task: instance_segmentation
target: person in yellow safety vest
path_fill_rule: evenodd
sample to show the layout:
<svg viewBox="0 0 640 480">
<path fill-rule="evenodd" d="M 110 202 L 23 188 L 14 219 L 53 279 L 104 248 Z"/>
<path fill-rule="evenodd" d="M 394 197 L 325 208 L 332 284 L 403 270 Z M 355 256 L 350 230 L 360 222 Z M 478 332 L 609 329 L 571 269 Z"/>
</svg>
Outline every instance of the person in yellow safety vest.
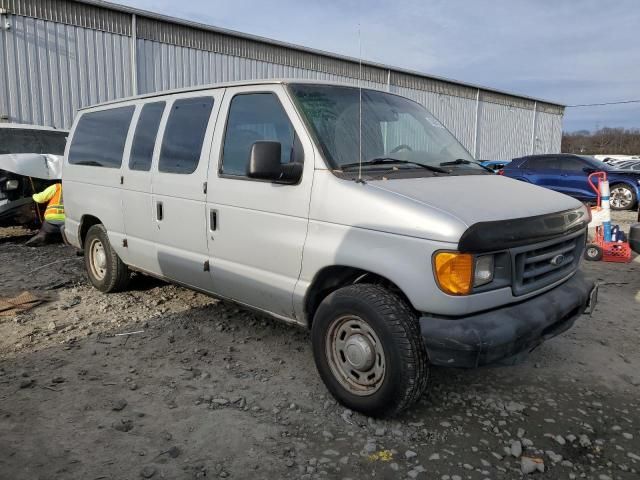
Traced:
<svg viewBox="0 0 640 480">
<path fill-rule="evenodd" d="M 54 239 L 58 240 L 61 239 L 61 228 L 64 224 L 65 220 L 65 214 L 63 202 L 62 185 L 60 182 L 47 187 L 43 192 L 33 194 L 32 197 L 35 202 L 40 204 L 47 203 L 43 222 L 39 232 L 25 244 L 34 247 L 43 245 Z"/>
</svg>

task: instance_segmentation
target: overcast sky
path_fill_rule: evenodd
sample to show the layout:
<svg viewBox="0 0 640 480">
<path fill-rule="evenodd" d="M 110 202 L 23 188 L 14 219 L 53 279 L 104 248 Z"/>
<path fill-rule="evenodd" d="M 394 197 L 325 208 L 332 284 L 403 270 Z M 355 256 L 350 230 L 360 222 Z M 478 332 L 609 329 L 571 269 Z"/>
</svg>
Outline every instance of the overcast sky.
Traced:
<svg viewBox="0 0 640 480">
<path fill-rule="evenodd" d="M 365 59 L 559 102 L 567 105 L 640 99 L 640 0 L 326 0 L 321 1 L 299 0 L 114 0 L 119 3 L 216 26 L 351 56 L 358 56 L 357 28 L 361 24 L 362 52 Z M 640 128 L 640 103 L 605 107 L 567 108 L 563 129 L 570 131 L 608 126 Z"/>
</svg>

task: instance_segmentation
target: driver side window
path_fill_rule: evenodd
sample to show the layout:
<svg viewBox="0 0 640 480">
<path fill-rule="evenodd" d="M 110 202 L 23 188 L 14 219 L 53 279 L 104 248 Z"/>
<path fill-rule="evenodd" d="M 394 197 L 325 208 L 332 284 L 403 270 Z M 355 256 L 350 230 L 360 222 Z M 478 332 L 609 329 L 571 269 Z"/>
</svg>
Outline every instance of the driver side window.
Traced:
<svg viewBox="0 0 640 480">
<path fill-rule="evenodd" d="M 293 127 L 277 96 L 272 93 L 256 93 L 254 94 L 239 94 L 234 97 L 230 104 L 224 142 L 221 169 L 221 174 L 241 177 L 245 177 L 252 147 L 255 142 L 262 141 L 273 141 L 281 143 L 281 163 L 302 162 L 302 147 L 296 135 Z"/>
</svg>

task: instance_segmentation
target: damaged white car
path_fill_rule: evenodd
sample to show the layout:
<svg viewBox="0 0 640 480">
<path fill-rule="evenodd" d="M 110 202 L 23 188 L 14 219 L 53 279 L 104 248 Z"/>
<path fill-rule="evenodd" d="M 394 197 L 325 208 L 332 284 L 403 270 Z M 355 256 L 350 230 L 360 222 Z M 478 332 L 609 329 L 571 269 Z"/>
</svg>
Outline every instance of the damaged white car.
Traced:
<svg viewBox="0 0 640 480">
<path fill-rule="evenodd" d="M 31 198 L 32 194 L 44 190 L 47 186 L 60 180 L 63 157 L 68 131 L 39 126 L 15 124 L 0 124 L 0 226 L 24 225 L 37 226 L 40 222 L 40 216 L 36 205 Z"/>
</svg>

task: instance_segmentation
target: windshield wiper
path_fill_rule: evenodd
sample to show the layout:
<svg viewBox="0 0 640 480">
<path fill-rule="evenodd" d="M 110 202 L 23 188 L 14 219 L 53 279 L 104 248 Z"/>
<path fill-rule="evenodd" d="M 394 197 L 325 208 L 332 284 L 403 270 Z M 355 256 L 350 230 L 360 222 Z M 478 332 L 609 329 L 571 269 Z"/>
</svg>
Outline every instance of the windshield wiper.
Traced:
<svg viewBox="0 0 640 480">
<path fill-rule="evenodd" d="M 444 173 L 450 173 L 446 170 L 438 167 L 405 160 L 396 159 L 389 157 L 380 157 L 372 159 L 366 161 L 346 164 L 340 166 L 340 169 L 359 167 L 360 165 L 364 166 L 375 165 L 384 165 L 401 164 L 410 165 L 426 169 L 433 172 Z"/>
<path fill-rule="evenodd" d="M 474 164 L 477 162 L 468 161 L 470 160 L 462 159 L 458 158 L 458 159 L 451 161 L 444 162 L 440 163 L 440 166 L 446 166 L 466 164 Z"/>
</svg>

